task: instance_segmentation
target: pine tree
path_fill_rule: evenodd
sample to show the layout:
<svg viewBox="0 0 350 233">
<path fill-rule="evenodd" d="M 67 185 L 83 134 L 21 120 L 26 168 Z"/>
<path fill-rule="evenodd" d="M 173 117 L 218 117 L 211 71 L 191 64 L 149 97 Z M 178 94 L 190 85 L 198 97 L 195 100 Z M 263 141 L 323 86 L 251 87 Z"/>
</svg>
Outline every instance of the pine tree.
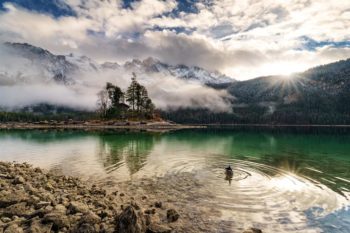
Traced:
<svg viewBox="0 0 350 233">
<path fill-rule="evenodd" d="M 147 98 L 145 101 L 145 111 L 146 115 L 148 118 L 152 118 L 153 116 L 154 111 L 155 107 L 155 106 L 150 98 Z"/>
<path fill-rule="evenodd" d="M 132 81 L 126 92 L 126 100 L 130 105 L 131 106 L 133 111 L 135 111 L 135 109 L 137 101 L 136 99 L 138 86 L 139 86 L 138 82 L 136 80 L 136 76 L 134 72 L 133 74 Z"/>
<path fill-rule="evenodd" d="M 105 88 L 108 94 L 108 97 L 110 101 L 111 105 L 113 105 L 113 101 L 114 89 L 115 87 L 112 83 L 108 82 L 107 81 L 106 86 Z"/>
<path fill-rule="evenodd" d="M 140 99 L 141 111 L 145 111 L 146 109 L 146 103 L 149 98 L 148 95 L 147 89 L 143 86 L 141 86 L 140 95 Z"/>
<path fill-rule="evenodd" d="M 117 107 L 119 104 L 124 103 L 124 92 L 117 86 L 115 86 L 114 91 L 113 100 L 112 102 L 115 107 Z"/>
<path fill-rule="evenodd" d="M 119 104 L 124 102 L 124 93 L 119 87 L 108 82 L 107 82 L 106 86 L 106 90 L 108 91 L 109 100 L 110 98 L 111 107 L 117 108 Z"/>
</svg>

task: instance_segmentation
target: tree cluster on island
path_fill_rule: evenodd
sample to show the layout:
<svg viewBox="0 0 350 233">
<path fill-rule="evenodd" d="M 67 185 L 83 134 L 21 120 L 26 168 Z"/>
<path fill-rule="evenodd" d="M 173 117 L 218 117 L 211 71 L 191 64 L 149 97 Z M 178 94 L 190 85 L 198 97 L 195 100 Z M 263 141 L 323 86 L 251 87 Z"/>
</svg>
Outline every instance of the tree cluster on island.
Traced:
<svg viewBox="0 0 350 233">
<path fill-rule="evenodd" d="M 136 119 L 140 120 L 147 119 L 152 119 L 154 115 L 155 106 L 150 98 L 149 98 L 147 89 L 144 86 L 137 82 L 135 72 L 133 75 L 130 85 L 125 92 L 119 87 L 111 83 L 107 82 L 105 88 L 98 93 L 98 103 L 97 101 L 98 109 L 98 113 L 102 119 Z"/>
</svg>

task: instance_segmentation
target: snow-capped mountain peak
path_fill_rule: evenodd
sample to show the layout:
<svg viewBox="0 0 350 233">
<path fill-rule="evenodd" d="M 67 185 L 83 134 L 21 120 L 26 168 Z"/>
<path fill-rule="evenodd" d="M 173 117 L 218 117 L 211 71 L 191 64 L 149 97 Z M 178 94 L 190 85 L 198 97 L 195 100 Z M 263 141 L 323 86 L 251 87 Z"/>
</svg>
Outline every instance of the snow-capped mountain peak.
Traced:
<svg viewBox="0 0 350 233">
<path fill-rule="evenodd" d="M 230 83 L 234 82 L 235 80 L 216 71 L 212 72 L 196 66 L 176 65 L 171 65 L 164 63 L 153 57 L 149 57 L 143 60 L 135 59 L 128 61 L 121 65 L 115 62 L 107 62 L 100 64 L 86 56 L 77 56 L 73 54 L 65 55 L 55 55 L 47 50 L 25 43 L 5 43 L 5 46 L 14 54 L 28 60 L 37 67 L 39 67 L 46 76 L 48 80 L 53 80 L 60 83 L 66 84 L 72 84 L 77 80 L 74 80 L 73 75 L 79 72 L 102 72 L 107 71 L 118 72 L 133 72 L 145 74 L 150 77 L 155 74 L 161 74 L 172 77 L 208 85 Z M 21 70 L 20 72 L 25 74 L 26 70 Z"/>
</svg>

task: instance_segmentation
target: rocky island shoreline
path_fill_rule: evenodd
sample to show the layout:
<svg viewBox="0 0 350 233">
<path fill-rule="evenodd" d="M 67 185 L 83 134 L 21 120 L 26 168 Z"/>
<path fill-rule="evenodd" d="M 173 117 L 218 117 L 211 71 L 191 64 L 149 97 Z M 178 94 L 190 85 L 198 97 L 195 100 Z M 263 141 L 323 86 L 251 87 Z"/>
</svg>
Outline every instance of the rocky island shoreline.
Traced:
<svg viewBox="0 0 350 233">
<path fill-rule="evenodd" d="M 117 129 L 152 130 L 175 130 L 179 129 L 200 128 L 206 128 L 206 126 L 176 124 L 171 122 L 165 121 L 128 121 L 72 121 L 74 120 L 66 121 L 57 121 L 49 120 L 51 121 L 27 122 L 0 122 L 0 129 L 73 129 L 96 130 Z"/>
</svg>

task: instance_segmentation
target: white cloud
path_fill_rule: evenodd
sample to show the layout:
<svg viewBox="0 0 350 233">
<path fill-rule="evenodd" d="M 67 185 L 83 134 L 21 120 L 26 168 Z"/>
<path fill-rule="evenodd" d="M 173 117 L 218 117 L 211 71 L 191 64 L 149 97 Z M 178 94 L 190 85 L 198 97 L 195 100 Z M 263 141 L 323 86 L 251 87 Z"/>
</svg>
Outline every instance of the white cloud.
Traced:
<svg viewBox="0 0 350 233">
<path fill-rule="evenodd" d="M 59 84 L 53 80 L 53 73 L 49 71 L 51 66 L 40 60 L 35 62 L 18 54 L 14 54 L 12 50 L 5 46 L 0 46 L 0 66 L 0 108 L 4 108 L 12 109 L 35 104 L 45 103 L 82 109 L 93 110 L 97 107 L 97 93 L 105 86 L 106 82 L 111 82 L 126 90 L 131 81 L 131 74 L 133 71 L 137 72 L 138 80 L 141 84 L 145 85 L 149 93 L 157 108 L 164 109 L 177 109 L 182 107 L 201 108 L 205 108 L 219 112 L 226 112 L 232 110 L 228 101 L 230 97 L 226 91 L 218 91 L 202 85 L 198 83 L 193 83 L 159 73 L 150 74 L 141 72 L 137 69 L 131 70 L 121 68 L 117 70 L 108 70 L 102 69 L 96 70 L 92 69 L 88 66 L 89 62 L 98 65 L 93 60 L 80 62 L 79 64 L 76 57 L 69 57 L 67 59 L 86 68 L 68 74 L 68 80 L 74 80 L 68 85 Z"/>
<path fill-rule="evenodd" d="M 46 103 L 62 106 L 66 106 L 74 108 L 89 110 L 95 109 L 96 98 L 93 93 L 77 92 L 64 86 L 60 85 L 40 84 L 34 85 L 24 85 L 4 86 L 0 86 L 0 106 L 11 109 L 35 104 Z"/>
<path fill-rule="evenodd" d="M 318 41 L 329 41 L 333 42 L 350 41 L 348 30 L 350 23 L 350 1 L 328 0 L 250 0 L 244 1 L 228 0 L 212 1 L 210 5 L 202 1 L 195 3 L 199 12 L 193 13 L 182 12 L 177 15 L 170 12 L 177 8 L 177 2 L 173 0 L 162 1 L 154 0 L 135 1 L 131 8 L 123 9 L 121 1 L 73 0 L 64 0 L 76 12 L 77 16 L 64 16 L 56 18 L 20 8 L 10 3 L 5 3 L 7 11 L 0 13 L 0 33 L 2 41 L 17 41 L 31 43 L 57 53 L 66 53 L 73 52 L 87 55 L 101 61 L 106 60 L 124 61 L 134 57 L 143 58 L 153 56 L 172 64 L 179 63 L 201 66 L 208 69 L 221 71 L 238 79 L 246 79 L 278 72 L 300 71 L 311 66 L 350 57 L 348 48 L 332 48 L 326 45 L 317 47 L 310 50 L 303 48 L 303 38 L 309 38 Z M 192 33 L 186 33 L 170 28 L 181 27 Z"/>
</svg>

